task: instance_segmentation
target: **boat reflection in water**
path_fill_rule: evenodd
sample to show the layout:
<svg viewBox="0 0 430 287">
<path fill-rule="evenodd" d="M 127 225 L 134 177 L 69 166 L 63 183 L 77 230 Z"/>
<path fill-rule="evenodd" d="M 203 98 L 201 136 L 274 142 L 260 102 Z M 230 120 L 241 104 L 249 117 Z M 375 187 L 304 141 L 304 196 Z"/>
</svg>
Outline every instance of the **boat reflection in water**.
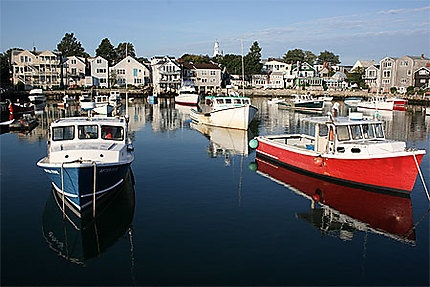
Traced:
<svg viewBox="0 0 430 287">
<path fill-rule="evenodd" d="M 379 193 L 372 190 L 365 190 L 337 184 L 308 176 L 261 159 L 256 157 L 256 162 L 251 163 L 251 167 L 260 174 L 284 186 L 311 201 L 311 211 L 298 213 L 295 216 L 312 224 L 320 230 L 323 234 L 338 237 L 344 240 L 352 240 L 355 231 L 371 232 L 389 237 L 404 243 L 415 245 L 415 236 L 410 195 L 405 194 L 391 193 Z"/>
<path fill-rule="evenodd" d="M 232 156 L 241 155 L 241 156 L 248 155 L 249 151 L 248 145 L 247 143 L 249 138 L 253 138 L 248 134 L 251 132 L 244 130 L 234 129 L 219 127 L 209 126 L 193 122 L 190 122 L 190 127 L 198 131 L 210 140 L 210 145 L 207 150 L 211 158 L 224 157 L 226 166 L 230 165 Z"/>
<path fill-rule="evenodd" d="M 63 215 L 63 203 L 61 195 L 52 188 L 51 193 L 47 201 L 43 214 L 43 235 L 51 249 L 55 251 L 58 255 L 73 263 L 82 264 L 90 258 L 98 256 L 111 246 L 121 237 L 127 232 L 131 230 L 132 221 L 134 216 L 135 204 L 135 196 L 133 175 L 130 168 L 125 181 L 112 192 L 109 196 L 99 200 L 96 204 L 95 217 L 93 217 L 92 207 L 84 213 L 80 213 L 65 201 L 64 210 Z"/>
</svg>

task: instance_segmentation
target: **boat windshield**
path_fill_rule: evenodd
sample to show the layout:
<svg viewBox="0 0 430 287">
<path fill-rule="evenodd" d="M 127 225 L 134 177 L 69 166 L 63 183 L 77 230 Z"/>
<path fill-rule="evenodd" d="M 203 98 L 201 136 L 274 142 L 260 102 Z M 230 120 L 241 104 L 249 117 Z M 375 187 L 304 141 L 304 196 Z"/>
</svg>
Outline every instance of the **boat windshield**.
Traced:
<svg viewBox="0 0 430 287">
<path fill-rule="evenodd" d="M 363 138 L 361 130 L 360 125 L 351 125 L 350 127 L 351 131 L 351 135 L 353 140 L 358 140 Z"/>
<path fill-rule="evenodd" d="M 53 127 L 52 130 L 52 139 L 53 141 L 72 140 L 74 137 L 74 126 L 62 126 L 58 127 Z"/>
<path fill-rule="evenodd" d="M 374 132 L 372 125 L 368 124 L 363 124 L 362 127 L 363 131 L 363 135 L 365 139 L 373 138 L 375 137 Z"/>
<path fill-rule="evenodd" d="M 345 141 L 350 139 L 349 133 L 348 126 L 337 126 L 336 129 L 337 137 L 338 141 Z"/>
<path fill-rule="evenodd" d="M 122 127 L 118 126 L 111 126 L 103 125 L 101 128 L 102 139 L 111 140 L 123 140 L 124 138 L 124 130 Z"/>
<path fill-rule="evenodd" d="M 96 125 L 85 125 L 81 126 L 78 126 L 78 138 L 81 139 L 97 139 L 98 137 L 98 126 Z"/>
<path fill-rule="evenodd" d="M 379 123 L 375 125 L 375 130 L 376 138 L 384 138 L 384 134 L 383 127 L 381 123 Z"/>
</svg>

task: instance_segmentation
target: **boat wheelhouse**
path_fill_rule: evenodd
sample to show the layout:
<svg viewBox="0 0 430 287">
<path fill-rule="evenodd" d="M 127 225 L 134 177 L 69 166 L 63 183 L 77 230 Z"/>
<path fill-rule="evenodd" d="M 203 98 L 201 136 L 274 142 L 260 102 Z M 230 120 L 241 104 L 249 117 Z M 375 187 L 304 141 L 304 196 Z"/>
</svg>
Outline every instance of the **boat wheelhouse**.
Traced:
<svg viewBox="0 0 430 287">
<path fill-rule="evenodd" d="M 59 193 L 79 211 L 93 202 L 93 198 L 98 199 L 122 183 L 131 163 L 134 159 L 133 147 L 128 136 L 126 119 L 117 117 L 89 118 L 83 117 L 79 118 L 67 118 L 58 120 L 52 123 L 49 130 L 48 155 L 37 163 L 49 177 L 55 190 Z"/>
<path fill-rule="evenodd" d="M 256 138 L 250 142 L 251 147 L 256 148 L 257 156 L 306 172 L 312 175 L 328 179 L 380 189 L 408 193 L 412 190 L 418 173 L 419 165 L 425 153 L 425 150 L 407 150 L 405 142 L 386 140 L 384 133 L 383 122 L 363 119 L 361 113 L 351 113 L 349 118 L 341 117 L 334 118 L 330 116 L 309 118 L 303 120 L 303 124 L 308 131 L 302 134 L 293 134 L 262 136 Z"/>
<path fill-rule="evenodd" d="M 196 122 L 212 126 L 215 126 L 231 128 L 247 130 L 250 123 L 254 118 L 258 110 L 256 107 L 251 104 L 250 98 L 246 97 L 222 96 L 206 96 L 203 102 L 199 103 L 197 109 L 191 109 L 190 118 Z"/>
</svg>

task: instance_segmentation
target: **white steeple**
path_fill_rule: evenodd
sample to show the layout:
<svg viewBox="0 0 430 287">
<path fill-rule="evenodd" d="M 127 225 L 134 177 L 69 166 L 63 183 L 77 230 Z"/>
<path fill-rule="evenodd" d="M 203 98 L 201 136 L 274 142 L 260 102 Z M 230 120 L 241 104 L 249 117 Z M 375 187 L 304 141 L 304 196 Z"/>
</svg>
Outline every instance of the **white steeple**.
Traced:
<svg viewBox="0 0 430 287">
<path fill-rule="evenodd" d="M 215 40 L 214 49 L 213 57 L 215 57 L 219 55 L 221 55 L 221 53 L 219 51 L 219 43 L 220 42 L 216 41 Z"/>
</svg>

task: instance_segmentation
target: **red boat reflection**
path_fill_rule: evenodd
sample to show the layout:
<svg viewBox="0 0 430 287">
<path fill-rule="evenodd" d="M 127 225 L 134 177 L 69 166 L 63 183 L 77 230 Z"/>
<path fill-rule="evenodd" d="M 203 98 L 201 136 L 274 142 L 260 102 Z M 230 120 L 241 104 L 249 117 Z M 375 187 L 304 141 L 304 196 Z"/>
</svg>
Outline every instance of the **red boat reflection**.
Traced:
<svg viewBox="0 0 430 287">
<path fill-rule="evenodd" d="M 310 213 L 297 213 L 297 217 L 307 221 L 311 223 L 325 234 L 337 236 L 344 240 L 351 240 L 355 230 L 367 232 L 369 231 L 395 239 L 405 243 L 415 244 L 415 236 L 410 195 L 394 193 L 383 193 L 372 190 L 365 190 L 337 184 L 313 177 L 308 176 L 261 159 L 256 157 L 257 173 L 285 186 L 296 193 L 312 201 Z M 318 209 L 316 202 L 320 207 Z"/>
</svg>

